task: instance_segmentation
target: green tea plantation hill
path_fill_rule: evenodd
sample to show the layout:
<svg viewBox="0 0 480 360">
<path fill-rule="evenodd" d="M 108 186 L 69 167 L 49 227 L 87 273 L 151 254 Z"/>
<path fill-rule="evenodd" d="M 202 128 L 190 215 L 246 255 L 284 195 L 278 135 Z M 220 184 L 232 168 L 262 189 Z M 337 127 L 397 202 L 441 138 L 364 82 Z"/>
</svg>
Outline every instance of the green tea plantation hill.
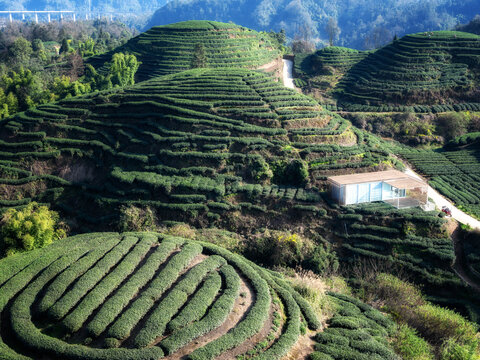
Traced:
<svg viewBox="0 0 480 360">
<path fill-rule="evenodd" d="M 120 52 L 133 53 L 141 63 L 136 76 L 137 80 L 141 81 L 158 76 L 186 70 L 192 68 L 192 59 L 197 45 L 203 45 L 206 61 L 205 66 L 213 68 L 226 68 L 231 67 L 255 69 L 272 62 L 280 57 L 279 44 L 266 33 L 260 33 L 241 26 L 230 23 L 223 23 L 211 21 L 187 21 L 168 25 L 156 26 L 134 38 L 130 40 L 124 45 L 111 52 L 98 56 L 90 58 L 87 62 L 102 71 L 102 66 L 111 59 L 113 53 Z"/>
<path fill-rule="evenodd" d="M 218 246 L 155 233 L 94 233 L 63 239 L 47 248 L 0 261 L 0 352 L 3 359 L 95 359 L 150 360 L 164 358 L 213 359 L 220 355 L 227 360 L 248 352 L 250 358 L 270 360 L 282 358 L 301 337 L 301 328 L 319 329 L 321 325 L 317 316 L 308 302 L 277 273 L 262 268 L 249 261 Z M 372 309 L 370 316 L 381 324 L 390 322 Z"/>
<path fill-rule="evenodd" d="M 325 93 L 336 100 L 336 105 L 331 108 L 352 111 L 399 111 L 434 112 L 468 110 L 480 110 L 480 96 L 478 91 L 480 80 L 480 37 L 474 34 L 450 31 L 438 31 L 407 35 L 373 52 L 363 52 L 342 48 L 327 48 L 309 56 L 300 56 L 296 65 L 297 72 L 301 80 L 297 85 L 304 88 L 310 87 L 323 89 Z"/>
<path fill-rule="evenodd" d="M 310 212 L 322 211 L 320 194 L 317 188 L 305 189 L 305 183 L 322 182 L 327 175 L 343 172 L 347 169 L 374 169 L 396 163 L 379 139 L 355 128 L 340 116 L 324 110 L 312 99 L 285 87 L 263 73 L 249 70 L 198 69 L 157 78 L 126 88 L 102 92 L 42 106 L 0 121 L 0 162 L 2 198 L 0 205 L 4 208 L 22 206 L 32 201 L 51 204 L 65 216 L 70 216 L 78 223 L 89 223 L 96 230 L 105 228 L 118 217 L 118 208 L 125 205 L 148 206 L 156 209 L 161 220 L 185 221 L 198 224 L 211 223 L 221 219 L 221 215 L 233 211 L 251 212 L 262 215 L 279 203 L 289 204 L 287 209 Z M 270 222 L 277 217 L 265 216 Z"/>
<path fill-rule="evenodd" d="M 328 90 L 331 90 L 352 66 L 365 58 L 371 51 L 363 51 L 337 46 L 329 46 L 321 49 L 312 54 L 308 53 L 304 53 L 296 54 L 294 64 L 295 85 L 299 88 L 312 90 L 314 89 L 323 93 Z"/>
</svg>

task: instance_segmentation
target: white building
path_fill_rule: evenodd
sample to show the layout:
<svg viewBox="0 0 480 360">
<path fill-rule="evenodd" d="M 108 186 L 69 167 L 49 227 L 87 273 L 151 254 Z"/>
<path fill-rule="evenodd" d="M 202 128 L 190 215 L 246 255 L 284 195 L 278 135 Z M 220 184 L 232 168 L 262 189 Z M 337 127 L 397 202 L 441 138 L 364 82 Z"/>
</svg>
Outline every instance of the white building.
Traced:
<svg viewBox="0 0 480 360">
<path fill-rule="evenodd" d="M 395 170 L 334 176 L 328 178 L 331 196 L 339 205 L 346 205 L 380 201 L 386 202 L 398 208 L 401 208 L 426 205 L 428 199 L 427 195 L 428 185 L 424 182 L 402 172 Z"/>
</svg>

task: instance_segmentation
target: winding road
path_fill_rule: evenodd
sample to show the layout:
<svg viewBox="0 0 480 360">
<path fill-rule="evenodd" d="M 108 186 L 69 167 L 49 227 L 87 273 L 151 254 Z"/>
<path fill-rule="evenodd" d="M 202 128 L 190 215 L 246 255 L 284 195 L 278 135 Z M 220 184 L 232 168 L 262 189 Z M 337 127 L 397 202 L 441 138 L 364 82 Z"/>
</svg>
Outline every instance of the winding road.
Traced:
<svg viewBox="0 0 480 360">
<path fill-rule="evenodd" d="M 460 223 L 468 225 L 474 229 L 480 229 L 480 221 L 463 212 L 448 200 L 444 197 L 437 191 L 430 186 L 428 186 L 428 197 L 432 199 L 436 206 L 440 209 L 445 206 L 451 209 L 452 217 Z M 420 176 L 411 169 L 407 167 L 406 174 L 407 174 L 419 179 L 423 180 Z"/>
<path fill-rule="evenodd" d="M 286 87 L 293 89 L 295 89 L 294 83 L 293 80 L 293 61 L 291 60 L 283 59 L 283 82 Z"/>
</svg>

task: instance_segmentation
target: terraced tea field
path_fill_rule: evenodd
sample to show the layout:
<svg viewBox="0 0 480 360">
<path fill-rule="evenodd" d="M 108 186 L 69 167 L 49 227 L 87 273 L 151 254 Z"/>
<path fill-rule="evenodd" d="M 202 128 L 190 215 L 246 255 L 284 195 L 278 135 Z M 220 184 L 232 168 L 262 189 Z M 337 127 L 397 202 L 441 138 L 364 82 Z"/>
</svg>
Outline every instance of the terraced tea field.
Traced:
<svg viewBox="0 0 480 360">
<path fill-rule="evenodd" d="M 212 68 L 227 68 L 231 67 L 255 69 L 269 63 L 280 56 L 280 52 L 267 34 L 254 31 L 238 25 L 211 21 L 188 21 L 162 26 L 156 26 L 134 38 L 130 40 L 124 45 L 111 52 L 88 59 L 88 63 L 101 70 L 103 65 L 111 59 L 113 52 L 126 52 L 134 54 L 141 63 L 136 75 L 137 81 L 143 81 L 158 76 L 187 70 L 191 68 L 194 51 L 197 44 L 203 44 L 206 57 L 206 66 Z"/>
<path fill-rule="evenodd" d="M 398 276 L 398 274 L 408 276 L 416 283 L 422 285 L 422 289 L 432 301 L 455 308 L 477 323 L 480 319 L 480 302 L 475 292 L 459 278 L 452 268 L 455 256 L 453 243 L 442 227 L 445 220 L 438 217 L 438 211 L 426 212 L 418 208 L 399 210 L 392 210 L 390 205 L 383 203 L 368 204 L 345 207 L 338 217 L 335 234 L 340 239 L 341 257 L 347 267 L 349 263 L 354 266 L 359 259 L 364 259 L 366 271 L 373 266 Z"/>
<path fill-rule="evenodd" d="M 395 326 L 391 319 L 383 316 L 380 312 L 354 298 L 340 294 L 330 293 L 329 297 L 334 305 L 338 310 L 328 322 L 328 327 L 323 332 L 319 332 L 315 337 L 316 342 L 315 351 L 311 356 L 311 360 L 332 359 L 338 360 L 349 359 L 372 359 L 397 360 L 398 356 L 393 351 L 387 340 L 388 337 L 394 332 Z"/>
<path fill-rule="evenodd" d="M 440 151 L 432 151 L 409 149 L 404 149 L 399 151 L 400 155 L 411 163 L 418 171 L 429 179 L 429 184 L 446 197 L 453 201 L 457 207 L 471 215 L 480 219 L 480 149 L 478 145 L 473 145 L 463 149 L 457 148 L 445 148 Z"/>
<path fill-rule="evenodd" d="M 220 355 L 230 359 L 247 352 L 256 359 L 279 359 L 290 350 L 300 335 L 300 326 L 318 329 L 321 325 L 310 305 L 277 274 L 261 268 L 243 258 L 217 246 L 154 233 L 94 233 L 60 240 L 48 248 L 2 260 L 0 264 L 0 310 L 1 314 L 0 351 L 3 359 L 78 359 L 177 359 L 184 355 L 191 359 L 213 359 Z"/>
<path fill-rule="evenodd" d="M 342 102 L 370 105 L 430 105 L 437 104 L 440 96 L 442 99 L 449 98 L 456 103 L 461 102 L 478 102 L 468 97 L 468 92 L 479 82 L 478 73 L 480 66 L 480 36 L 468 33 L 439 31 L 432 33 L 421 33 L 408 35 L 378 50 L 351 68 L 337 88 L 342 91 Z"/>
<path fill-rule="evenodd" d="M 335 85 L 342 76 L 353 66 L 358 62 L 364 59 L 370 52 L 334 46 L 329 46 L 321 49 L 312 54 L 295 54 L 294 68 L 296 80 L 296 87 L 303 88 L 315 87 L 324 90 L 328 90 Z M 328 86 L 325 83 L 326 81 L 331 82 Z"/>
<path fill-rule="evenodd" d="M 3 207 L 21 206 L 31 201 L 53 204 L 56 209 L 97 226 L 106 226 L 118 213 L 115 209 L 122 205 L 153 206 L 164 220 L 189 221 L 202 218 L 215 222 L 225 211 L 238 210 L 265 212 L 268 207 L 280 201 L 301 205 L 305 209 L 319 209 L 309 205 L 319 201 L 319 191 L 271 183 L 265 171 L 275 162 L 303 158 L 309 162 L 314 178 L 321 178 L 345 168 L 373 168 L 384 162 L 393 161 L 378 138 L 356 129 L 348 122 L 337 115 L 324 110 L 313 100 L 284 87 L 263 73 L 247 70 L 200 69 L 161 77 L 127 88 L 93 94 L 39 107 L 0 122 L 2 138 L 0 142 L 0 181 Z"/>
<path fill-rule="evenodd" d="M 337 102 L 328 109 L 337 110 L 379 112 L 405 111 L 426 112 L 465 111 L 480 111 L 480 103 L 475 90 L 479 85 L 480 55 L 480 36 L 468 33 L 444 31 L 407 35 L 375 51 L 363 52 L 335 47 L 328 47 L 308 56 L 300 56 L 295 65 L 302 83 L 296 86 L 308 88 L 307 83 L 318 89 L 330 90 L 325 94 Z M 331 83 L 328 87 L 325 82 Z"/>
</svg>

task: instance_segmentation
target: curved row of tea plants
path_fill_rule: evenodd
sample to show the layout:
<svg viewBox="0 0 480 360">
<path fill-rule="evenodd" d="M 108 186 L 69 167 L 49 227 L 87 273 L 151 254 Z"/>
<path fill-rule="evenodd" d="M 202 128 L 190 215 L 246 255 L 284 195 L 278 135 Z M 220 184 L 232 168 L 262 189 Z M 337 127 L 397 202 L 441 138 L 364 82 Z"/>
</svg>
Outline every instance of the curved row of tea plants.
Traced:
<svg viewBox="0 0 480 360">
<path fill-rule="evenodd" d="M 480 218 L 480 148 L 474 141 L 472 144 L 462 149 L 456 148 L 454 143 L 438 151 L 425 150 L 405 149 L 400 150 L 399 154 L 413 165 L 417 171 L 429 178 L 429 184 L 445 196 L 451 200 L 460 208 L 475 217 Z M 458 145 L 462 145 L 462 139 L 458 139 Z M 473 137 L 471 141 L 476 140 Z"/>
<path fill-rule="evenodd" d="M 0 261 L 0 311 L 1 315 L 0 352 L 5 359 L 33 359 L 46 356 L 52 359 L 157 359 L 176 352 L 188 345 L 188 359 L 213 359 L 226 352 L 234 354 L 238 346 L 242 345 L 239 355 L 262 342 L 262 351 L 257 355 L 259 359 L 281 359 L 298 340 L 301 327 L 307 326 L 314 330 L 319 328 L 320 324 L 310 305 L 283 280 L 243 258 L 217 246 L 154 233 L 93 233 L 59 240 L 50 247 Z M 274 326 L 268 320 L 273 311 L 272 294 L 284 305 L 276 309 L 284 309 L 285 324 L 273 339 L 266 340 L 264 334 L 249 340 L 267 326 Z M 209 338 L 208 333 L 216 330 L 215 335 Z M 249 292 L 250 303 L 245 302 Z"/>
<path fill-rule="evenodd" d="M 409 105 L 424 104 L 429 105 L 438 104 L 438 97 L 450 99 L 453 103 L 464 102 L 476 102 L 471 92 L 478 84 L 478 70 L 480 66 L 480 36 L 472 34 L 459 32 L 438 31 L 431 33 L 419 33 L 405 36 L 376 51 L 352 67 L 336 88 L 342 101 L 358 104 L 373 105 Z"/>
<path fill-rule="evenodd" d="M 394 333 L 395 326 L 394 322 L 370 306 L 365 304 L 358 300 L 348 296 L 334 293 L 329 293 L 329 299 L 337 309 L 335 314 L 332 318 L 328 320 L 328 328 L 316 335 L 315 351 L 310 356 L 310 360 L 336 360 L 351 359 L 366 360 L 370 359 L 397 360 L 398 356 L 394 352 L 388 342 L 388 338 Z"/>
</svg>

